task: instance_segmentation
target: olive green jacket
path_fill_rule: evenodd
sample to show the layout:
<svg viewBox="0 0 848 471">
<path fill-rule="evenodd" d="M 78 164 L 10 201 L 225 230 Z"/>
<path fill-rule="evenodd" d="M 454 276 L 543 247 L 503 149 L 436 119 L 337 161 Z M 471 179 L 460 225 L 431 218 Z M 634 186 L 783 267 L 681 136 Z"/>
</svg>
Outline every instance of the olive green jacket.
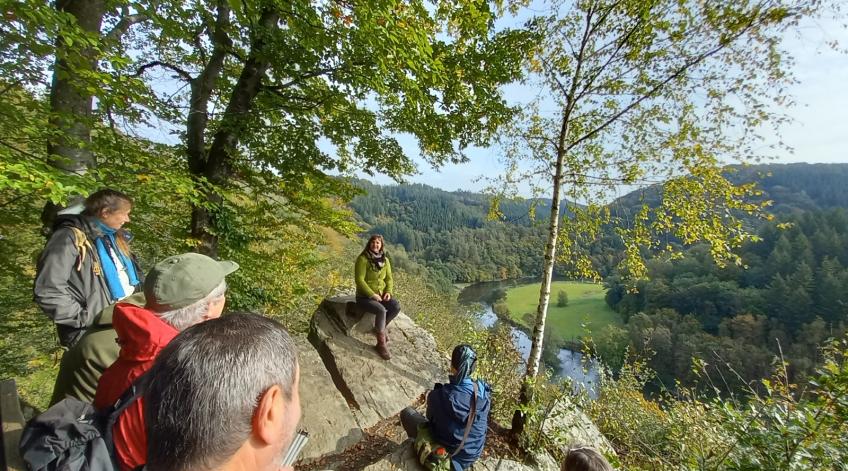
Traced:
<svg viewBox="0 0 848 471">
<path fill-rule="evenodd" d="M 94 317 L 94 322 L 77 343 L 63 355 L 50 404 L 52 405 L 67 397 L 73 397 L 88 403 L 93 402 L 99 380 L 104 370 L 110 366 L 118 358 L 120 347 L 117 342 L 117 335 L 112 326 L 112 317 L 115 304 L 111 304 Z M 144 293 L 136 293 L 121 301 L 140 306 L 145 304 Z"/>
<path fill-rule="evenodd" d="M 378 270 L 370 263 L 366 255 L 361 254 L 356 258 L 355 268 L 356 295 L 362 297 L 370 297 L 375 294 L 381 295 L 385 293 L 392 294 L 393 286 L 393 281 L 391 263 L 388 256 L 383 267 Z"/>
</svg>

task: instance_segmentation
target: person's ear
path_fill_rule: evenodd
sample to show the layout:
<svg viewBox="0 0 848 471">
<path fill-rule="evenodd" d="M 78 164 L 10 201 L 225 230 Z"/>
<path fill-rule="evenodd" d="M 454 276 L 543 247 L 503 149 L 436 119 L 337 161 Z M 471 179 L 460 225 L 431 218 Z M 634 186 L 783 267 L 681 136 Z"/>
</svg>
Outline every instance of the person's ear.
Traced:
<svg viewBox="0 0 848 471">
<path fill-rule="evenodd" d="M 262 394 L 253 417 L 253 432 L 256 438 L 267 444 L 272 444 L 279 440 L 278 436 L 282 428 L 281 423 L 283 422 L 285 411 L 285 403 L 282 390 L 278 385 L 272 386 Z"/>
</svg>

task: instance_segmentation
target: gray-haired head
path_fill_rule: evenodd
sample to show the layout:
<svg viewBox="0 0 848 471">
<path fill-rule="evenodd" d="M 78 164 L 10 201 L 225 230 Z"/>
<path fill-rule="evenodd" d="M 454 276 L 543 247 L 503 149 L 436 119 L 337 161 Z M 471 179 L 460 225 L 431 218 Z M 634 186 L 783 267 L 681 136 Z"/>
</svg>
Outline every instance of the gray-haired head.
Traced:
<svg viewBox="0 0 848 471">
<path fill-rule="evenodd" d="M 188 306 L 180 308 L 160 312 L 156 312 L 156 315 L 177 330 L 182 331 L 193 325 L 203 321 L 209 310 L 210 304 L 221 301 L 225 296 L 227 288 L 226 281 L 222 281 L 221 283 L 202 299 Z"/>
<path fill-rule="evenodd" d="M 294 343 L 280 323 L 257 314 L 235 313 L 194 325 L 179 334 L 158 356 L 152 369 L 144 400 L 148 442 L 148 468 L 155 471 L 186 471 L 190 469 L 212 469 L 226 462 L 251 435 L 253 414 L 263 394 L 276 384 L 286 400 L 291 400 L 297 376 L 297 358 Z"/>
</svg>

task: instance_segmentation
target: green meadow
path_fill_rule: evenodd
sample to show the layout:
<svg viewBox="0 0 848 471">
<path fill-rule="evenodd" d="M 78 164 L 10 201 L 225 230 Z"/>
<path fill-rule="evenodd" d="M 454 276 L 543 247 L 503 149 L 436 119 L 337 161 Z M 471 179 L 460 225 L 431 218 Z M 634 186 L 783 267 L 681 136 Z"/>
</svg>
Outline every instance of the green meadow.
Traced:
<svg viewBox="0 0 848 471">
<path fill-rule="evenodd" d="M 605 292 L 603 286 L 599 284 L 570 281 L 554 281 L 552 284 L 546 330 L 561 340 L 570 340 L 587 334 L 588 331 L 598 332 L 608 324 L 623 324 L 620 315 L 611 309 L 604 300 Z M 538 303 L 540 283 L 512 287 L 506 291 L 506 302 L 510 315 L 515 321 L 532 329 L 532 326 Z M 558 293 L 561 289 L 567 293 L 569 301 L 566 307 L 557 307 Z"/>
</svg>

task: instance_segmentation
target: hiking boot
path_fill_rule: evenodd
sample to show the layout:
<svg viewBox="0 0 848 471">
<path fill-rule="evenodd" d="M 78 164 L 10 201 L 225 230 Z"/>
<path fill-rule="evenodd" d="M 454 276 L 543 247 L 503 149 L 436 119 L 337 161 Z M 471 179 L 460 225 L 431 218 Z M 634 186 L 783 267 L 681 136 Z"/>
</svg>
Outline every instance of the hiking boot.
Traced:
<svg viewBox="0 0 848 471">
<path fill-rule="evenodd" d="M 376 334 L 377 343 L 375 347 L 378 354 L 382 359 L 386 360 L 390 360 L 391 357 L 386 344 L 386 336 L 385 331 Z"/>
<path fill-rule="evenodd" d="M 388 327 L 387 325 L 384 331 L 386 343 L 387 345 L 390 341 L 388 333 Z M 379 332 L 375 326 L 371 331 L 375 336 L 378 335 Z"/>
</svg>

